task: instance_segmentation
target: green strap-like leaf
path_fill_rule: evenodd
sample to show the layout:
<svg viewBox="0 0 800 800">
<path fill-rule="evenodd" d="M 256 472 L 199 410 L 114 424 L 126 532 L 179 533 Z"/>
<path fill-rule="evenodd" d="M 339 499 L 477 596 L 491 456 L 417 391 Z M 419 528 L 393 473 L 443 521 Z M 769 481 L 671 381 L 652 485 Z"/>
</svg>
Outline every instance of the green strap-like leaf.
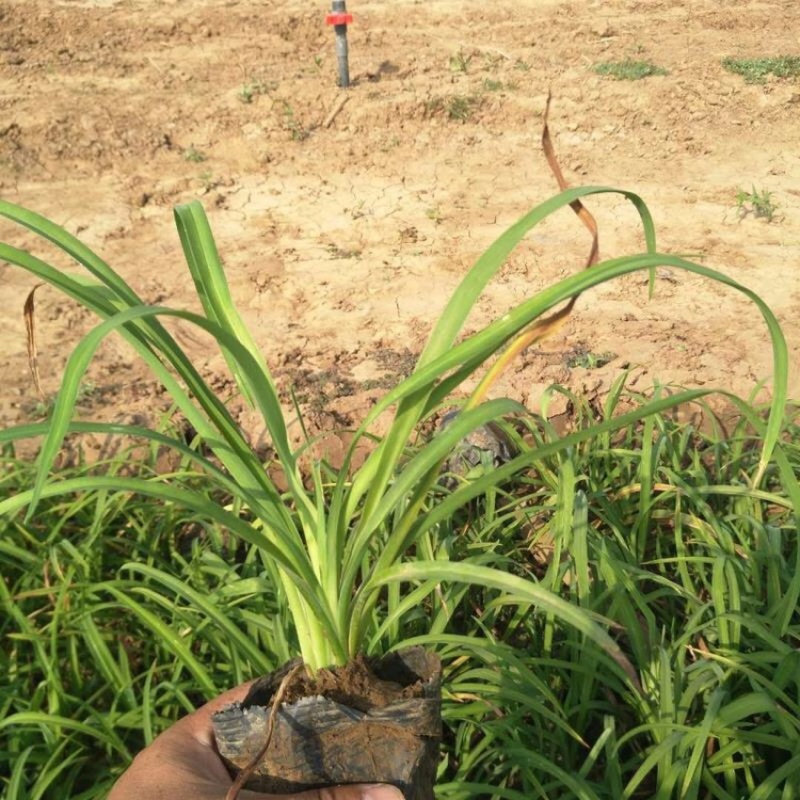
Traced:
<svg viewBox="0 0 800 800">
<path fill-rule="evenodd" d="M 379 587 L 392 582 L 425 581 L 432 580 L 465 583 L 493 588 L 504 593 L 498 602 L 503 602 L 533 605 L 578 630 L 604 650 L 620 668 L 636 690 L 640 688 L 638 676 L 633 666 L 613 639 L 600 626 L 594 619 L 602 619 L 571 604 L 533 582 L 492 568 L 464 562 L 418 562 L 394 564 L 374 574 L 365 588 L 361 598 L 366 598 Z M 361 620 L 361 608 L 356 608 L 353 616 L 354 620 Z"/>
<path fill-rule="evenodd" d="M 194 201 L 188 204 L 177 206 L 174 211 L 176 225 L 188 265 L 199 297 L 207 317 L 228 332 L 248 349 L 251 355 L 271 383 L 267 367 L 256 344 L 234 305 L 220 258 L 205 212 L 199 201 Z M 252 407 L 256 404 L 247 372 L 241 371 L 238 362 L 225 353 L 230 368 L 242 393 Z"/>
</svg>

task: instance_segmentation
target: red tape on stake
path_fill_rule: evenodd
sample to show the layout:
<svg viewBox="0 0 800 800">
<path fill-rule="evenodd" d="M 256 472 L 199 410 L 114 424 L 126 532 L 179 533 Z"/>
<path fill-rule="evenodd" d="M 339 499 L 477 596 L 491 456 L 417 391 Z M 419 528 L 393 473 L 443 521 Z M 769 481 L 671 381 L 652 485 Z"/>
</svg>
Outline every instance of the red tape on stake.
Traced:
<svg viewBox="0 0 800 800">
<path fill-rule="evenodd" d="M 330 13 L 326 15 L 326 25 L 343 25 L 352 24 L 353 20 L 353 15 L 349 13 Z"/>
</svg>

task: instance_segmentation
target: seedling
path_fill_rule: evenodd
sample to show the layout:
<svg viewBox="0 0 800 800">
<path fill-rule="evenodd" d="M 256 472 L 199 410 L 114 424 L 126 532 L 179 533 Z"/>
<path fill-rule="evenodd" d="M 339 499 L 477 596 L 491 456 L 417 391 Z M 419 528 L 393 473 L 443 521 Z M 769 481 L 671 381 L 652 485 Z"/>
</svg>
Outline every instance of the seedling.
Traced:
<svg viewBox="0 0 800 800">
<path fill-rule="evenodd" d="M 219 185 L 219 180 L 215 179 L 212 170 L 205 170 L 197 176 L 197 180 L 199 181 L 203 191 L 207 193 Z"/>
<path fill-rule="evenodd" d="M 54 407 L 57 397 L 56 393 L 51 395 L 41 398 L 31 405 L 25 407 L 33 418 L 45 419 L 49 417 Z M 81 381 L 76 398 L 76 406 L 81 407 L 86 407 L 90 406 L 92 402 L 101 392 L 93 381 Z"/>
<path fill-rule="evenodd" d="M 458 95 L 449 98 L 446 103 L 446 108 L 448 119 L 461 122 L 466 122 L 472 115 L 474 108 L 479 104 L 479 99 L 474 96 L 468 96 Z"/>
<path fill-rule="evenodd" d="M 603 76 L 610 77 L 616 80 L 623 80 L 634 81 L 653 76 L 663 76 L 668 74 L 667 70 L 649 62 L 629 59 L 619 62 L 606 62 L 598 64 L 594 66 L 594 71 Z"/>
<path fill-rule="evenodd" d="M 722 60 L 722 65 L 726 70 L 744 77 L 747 83 L 764 83 L 768 75 L 780 78 L 797 78 L 800 74 L 800 56 L 784 56 L 780 57 L 747 59 L 736 59 L 729 57 Z"/>
<path fill-rule="evenodd" d="M 435 96 L 427 99 L 424 104 L 425 117 L 431 117 L 443 110 L 445 106 L 445 102 L 443 98 L 439 96 Z"/>
<path fill-rule="evenodd" d="M 586 349 L 578 348 L 573 353 L 567 361 L 567 366 L 571 368 L 581 368 L 589 370 L 597 369 L 606 365 L 612 361 L 617 355 L 609 351 L 598 353 L 592 352 Z"/>
<path fill-rule="evenodd" d="M 473 54 L 467 54 L 462 50 L 460 50 L 449 58 L 449 63 L 451 71 L 457 73 L 466 73 L 473 58 Z"/>
<path fill-rule="evenodd" d="M 268 94 L 271 87 L 265 83 L 259 81 L 247 83 L 242 86 L 239 91 L 239 100 L 245 104 L 251 104 L 257 96 Z"/>
<path fill-rule="evenodd" d="M 350 259 L 357 258 L 361 255 L 361 251 L 357 249 L 345 248 L 340 247 L 333 243 L 327 245 L 326 249 L 332 259 Z"/>
<path fill-rule="evenodd" d="M 759 191 L 753 186 L 752 191 L 748 192 L 740 189 L 737 193 L 736 197 L 737 209 L 741 218 L 751 213 L 754 217 L 765 219 L 768 223 L 774 220 L 778 207 L 776 203 L 772 200 L 772 193 L 765 190 Z"/>
<path fill-rule="evenodd" d="M 191 146 L 182 152 L 184 160 L 193 163 L 200 163 L 206 161 L 207 156 L 193 146 Z"/>
<path fill-rule="evenodd" d="M 439 224 L 444 220 L 444 216 L 441 210 L 438 206 L 433 206 L 435 207 L 428 208 L 425 213 L 427 218 L 434 222 L 437 226 Z"/>
<path fill-rule="evenodd" d="M 294 115 L 294 110 L 288 101 L 283 100 L 284 127 L 290 134 L 292 140 L 298 142 L 306 140 L 310 136 L 310 131 L 301 124 Z"/>
</svg>

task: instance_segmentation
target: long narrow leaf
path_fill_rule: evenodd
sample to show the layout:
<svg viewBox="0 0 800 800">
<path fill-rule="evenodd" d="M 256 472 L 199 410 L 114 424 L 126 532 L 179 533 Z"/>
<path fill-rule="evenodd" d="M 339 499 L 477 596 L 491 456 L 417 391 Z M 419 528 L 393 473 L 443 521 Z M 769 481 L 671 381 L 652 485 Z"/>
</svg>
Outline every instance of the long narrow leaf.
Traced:
<svg viewBox="0 0 800 800">
<path fill-rule="evenodd" d="M 365 598 L 378 587 L 392 582 L 425 581 L 434 580 L 474 584 L 496 589 L 504 593 L 500 602 L 530 604 L 553 615 L 564 623 L 578 630 L 600 647 L 613 659 L 634 687 L 639 688 L 639 679 L 634 668 L 617 644 L 592 618 L 589 613 L 574 606 L 534 583 L 498 570 L 465 562 L 413 562 L 394 565 L 374 574 L 362 593 Z M 354 619 L 360 619 L 357 608 Z"/>
</svg>

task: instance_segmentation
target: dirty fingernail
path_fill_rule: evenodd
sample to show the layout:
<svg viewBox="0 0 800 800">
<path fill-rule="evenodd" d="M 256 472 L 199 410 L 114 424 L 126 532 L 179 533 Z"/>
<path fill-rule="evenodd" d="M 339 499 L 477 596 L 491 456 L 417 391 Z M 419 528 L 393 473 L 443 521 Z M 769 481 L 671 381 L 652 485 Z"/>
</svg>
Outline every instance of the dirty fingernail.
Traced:
<svg viewBox="0 0 800 800">
<path fill-rule="evenodd" d="M 383 784 L 365 785 L 362 794 L 362 800 L 404 800 L 402 792 L 394 786 Z"/>
</svg>

